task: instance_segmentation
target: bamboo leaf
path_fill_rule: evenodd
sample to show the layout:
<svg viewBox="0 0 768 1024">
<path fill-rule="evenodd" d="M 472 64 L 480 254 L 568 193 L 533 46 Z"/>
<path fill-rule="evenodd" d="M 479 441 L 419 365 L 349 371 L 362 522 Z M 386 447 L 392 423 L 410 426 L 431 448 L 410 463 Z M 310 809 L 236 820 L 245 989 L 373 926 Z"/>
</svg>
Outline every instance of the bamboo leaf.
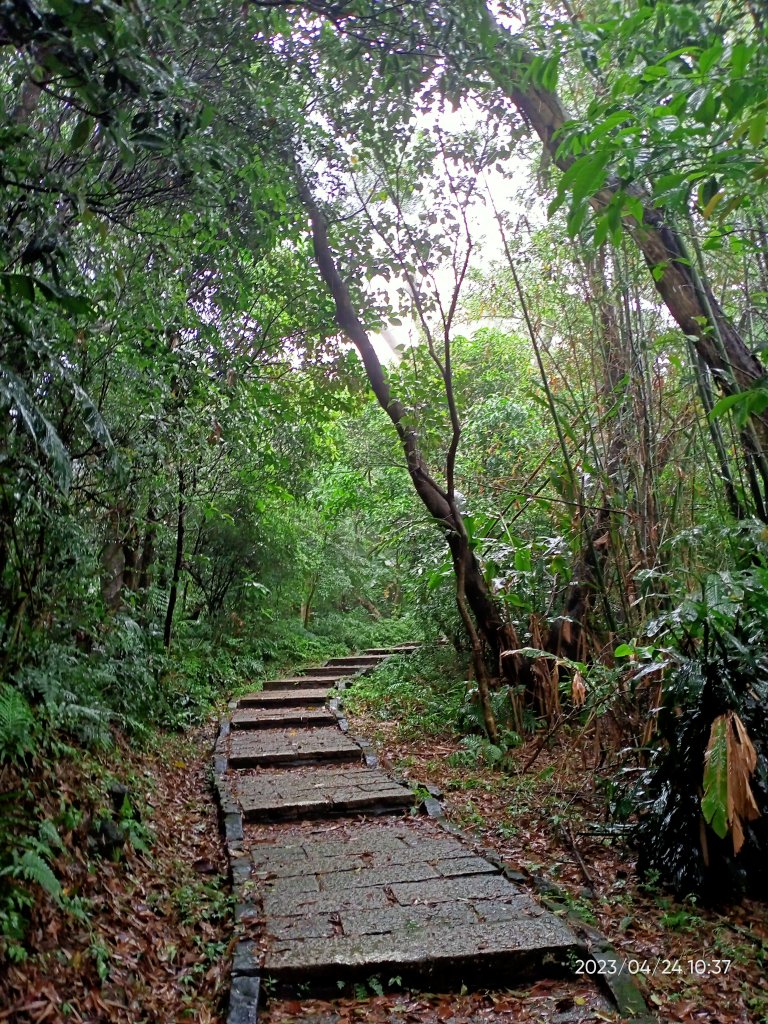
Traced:
<svg viewBox="0 0 768 1024">
<path fill-rule="evenodd" d="M 30 396 L 21 380 L 11 370 L 0 366 L 0 392 L 15 410 L 31 438 L 49 460 L 52 475 L 57 485 L 64 493 L 68 492 L 71 481 L 71 467 L 69 455 L 57 432 Z"/>
</svg>

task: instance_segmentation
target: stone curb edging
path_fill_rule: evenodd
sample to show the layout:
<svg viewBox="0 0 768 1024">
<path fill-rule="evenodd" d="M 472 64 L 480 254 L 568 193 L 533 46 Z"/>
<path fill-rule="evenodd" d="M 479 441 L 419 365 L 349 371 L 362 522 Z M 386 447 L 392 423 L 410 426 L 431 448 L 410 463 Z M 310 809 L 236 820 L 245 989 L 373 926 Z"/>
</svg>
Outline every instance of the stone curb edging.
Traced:
<svg viewBox="0 0 768 1024">
<path fill-rule="evenodd" d="M 241 932 L 254 912 L 246 899 L 245 887 L 250 879 L 250 863 L 243 850 L 244 830 L 243 816 L 226 780 L 227 759 L 222 750 L 231 730 L 229 718 L 221 718 L 214 754 L 214 789 L 227 851 L 230 879 L 235 900 L 235 937 Z M 261 984 L 261 976 L 256 957 L 256 945 L 252 940 L 241 937 L 234 943 L 227 1024 L 257 1024 Z M 562 893 L 558 887 L 537 875 L 516 871 L 508 867 L 494 850 L 485 847 L 476 839 L 448 821 L 441 803 L 436 796 L 431 795 L 421 802 L 422 810 L 447 832 L 461 839 L 496 867 L 511 882 L 533 887 L 547 908 L 562 915 Z M 658 1024 L 658 1018 L 650 1013 L 641 992 L 629 975 L 597 975 L 622 1016 L 637 1024 Z M 568 909 L 564 915 L 583 942 L 587 953 L 620 964 L 621 960 L 607 938 Z M 361 746 L 367 767 L 377 767 L 380 762 L 368 741 L 349 736 Z M 331 701 L 340 723 L 348 724 L 339 711 L 337 700 Z M 411 783 L 413 790 L 420 788 L 417 783 Z"/>
<path fill-rule="evenodd" d="M 585 921 L 574 911 L 568 908 L 563 892 L 558 886 L 537 874 L 510 869 L 495 851 L 487 847 L 447 819 L 443 805 L 435 796 L 430 796 L 420 803 L 425 813 L 447 832 L 469 843 L 477 853 L 498 868 L 503 875 L 511 882 L 533 888 L 542 902 L 549 910 L 566 919 L 584 945 L 585 952 L 591 957 L 615 964 L 615 974 L 602 973 L 591 976 L 607 991 L 622 1018 L 634 1024 L 660 1024 L 661 1019 L 650 1011 L 643 995 L 631 976 L 620 970 L 623 960 L 606 936 Z"/>
<path fill-rule="evenodd" d="M 243 926 L 249 916 L 245 888 L 251 874 L 250 863 L 243 850 L 244 831 L 243 816 L 226 779 L 227 759 L 223 751 L 231 730 L 229 718 L 221 718 L 215 747 L 213 783 L 228 860 L 230 881 L 235 902 L 234 936 L 236 940 L 234 947 L 230 972 L 230 993 L 226 1020 L 228 1024 L 257 1024 L 261 982 L 261 977 L 255 955 L 255 943 L 242 937 Z"/>
</svg>

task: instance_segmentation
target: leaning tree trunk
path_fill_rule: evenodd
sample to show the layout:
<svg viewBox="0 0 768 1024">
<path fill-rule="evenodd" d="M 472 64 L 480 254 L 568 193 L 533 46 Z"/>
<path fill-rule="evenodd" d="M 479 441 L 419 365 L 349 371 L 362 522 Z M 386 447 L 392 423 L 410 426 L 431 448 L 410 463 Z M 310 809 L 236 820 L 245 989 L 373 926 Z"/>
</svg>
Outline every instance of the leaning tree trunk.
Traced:
<svg viewBox="0 0 768 1024">
<path fill-rule="evenodd" d="M 298 167 L 295 171 L 300 198 L 310 217 L 315 258 L 322 278 L 334 300 L 336 321 L 339 328 L 357 348 L 376 398 L 389 417 L 399 437 L 406 458 L 407 468 L 416 492 L 430 514 L 445 534 L 451 552 L 456 578 L 461 584 L 457 595 L 461 614 L 461 599 L 465 598 L 480 635 L 487 645 L 496 664 L 501 666 L 500 673 L 509 677 L 516 666 L 517 658 L 501 658 L 502 653 L 519 647 L 513 627 L 504 620 L 499 607 L 485 581 L 480 564 L 468 543 L 463 525 L 459 520 L 448 493 L 433 477 L 421 453 L 417 431 L 409 422 L 405 405 L 392 395 L 386 375 L 368 335 L 353 307 L 348 287 L 339 274 L 328 238 L 327 223 Z M 480 690 L 486 685 L 485 679 L 478 679 Z"/>
<path fill-rule="evenodd" d="M 681 237 L 662 208 L 654 205 L 651 198 L 640 186 L 632 185 L 625 191 L 641 201 L 643 209 L 642 220 L 626 215 L 624 225 L 640 250 L 651 272 L 653 282 L 671 315 L 685 335 L 692 339 L 696 350 L 709 368 L 723 392 L 734 393 L 754 388 L 764 377 L 764 366 L 747 346 L 737 329 L 726 315 L 706 282 L 697 274 Z M 489 62 L 489 69 L 497 86 L 506 94 L 541 140 L 550 158 L 560 170 L 567 171 L 575 157 L 560 154 L 561 132 L 569 117 L 557 94 L 534 82 L 529 70 L 535 56 L 502 28 L 488 11 L 489 23 L 493 25 L 499 44 L 496 58 Z M 603 211 L 621 187 L 618 181 L 607 184 L 589 199 L 594 210 Z M 768 437 L 768 411 L 753 417 L 762 450 Z"/>
</svg>

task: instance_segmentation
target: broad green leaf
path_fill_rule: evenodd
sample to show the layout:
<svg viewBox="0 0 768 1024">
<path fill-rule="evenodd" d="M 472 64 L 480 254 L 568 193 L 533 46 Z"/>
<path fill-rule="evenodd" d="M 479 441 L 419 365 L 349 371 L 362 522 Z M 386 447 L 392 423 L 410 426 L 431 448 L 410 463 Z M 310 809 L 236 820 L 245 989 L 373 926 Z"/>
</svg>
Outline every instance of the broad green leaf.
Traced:
<svg viewBox="0 0 768 1024">
<path fill-rule="evenodd" d="M 729 830 L 728 817 L 728 719 L 726 715 L 720 715 L 712 723 L 709 742 L 706 750 L 703 783 L 703 794 L 701 802 L 702 813 L 706 822 L 710 825 L 717 836 L 724 839 Z"/>
<path fill-rule="evenodd" d="M 77 151 L 83 147 L 90 137 L 93 131 L 94 123 L 94 119 L 90 117 L 83 117 L 76 125 L 72 133 L 70 144 L 71 151 Z"/>
<path fill-rule="evenodd" d="M 737 393 L 725 396 L 718 400 L 712 409 L 709 417 L 713 420 L 721 416 L 726 412 L 736 406 L 746 401 L 747 396 L 747 392 L 737 392 Z"/>
<path fill-rule="evenodd" d="M 756 147 L 760 146 L 765 136 L 766 128 L 768 121 L 768 106 L 754 114 L 749 122 L 748 137 L 752 146 Z"/>
<path fill-rule="evenodd" d="M 29 394 L 22 380 L 8 368 L 0 366 L 0 392 L 15 409 L 31 438 L 49 460 L 52 475 L 57 485 L 64 493 L 68 492 L 71 481 L 71 465 L 69 455 L 57 432 Z"/>
</svg>

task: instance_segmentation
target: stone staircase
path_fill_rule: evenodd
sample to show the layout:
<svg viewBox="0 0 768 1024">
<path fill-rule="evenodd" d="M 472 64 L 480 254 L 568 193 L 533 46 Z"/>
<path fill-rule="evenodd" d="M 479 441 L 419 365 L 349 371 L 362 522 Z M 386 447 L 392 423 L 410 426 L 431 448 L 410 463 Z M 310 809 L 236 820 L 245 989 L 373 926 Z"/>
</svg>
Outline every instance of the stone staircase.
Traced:
<svg viewBox="0 0 768 1024">
<path fill-rule="evenodd" d="M 438 821 L 414 815 L 415 794 L 380 768 L 369 746 L 350 735 L 340 704 L 344 689 L 387 658 L 414 650 L 417 645 L 402 645 L 335 659 L 291 677 L 267 682 L 263 690 L 240 698 L 221 730 L 216 752 L 216 772 L 242 929 L 257 921 L 255 932 L 240 940 L 235 954 L 229 1024 L 256 1020 L 261 981 L 269 979 L 271 992 L 321 994 L 353 980 L 398 978 L 402 984 L 452 987 L 491 979 L 508 987 L 526 975 L 559 970 L 579 945 L 573 932 L 506 877 L 499 865 L 478 854 L 465 838 L 451 834 Z"/>
</svg>

